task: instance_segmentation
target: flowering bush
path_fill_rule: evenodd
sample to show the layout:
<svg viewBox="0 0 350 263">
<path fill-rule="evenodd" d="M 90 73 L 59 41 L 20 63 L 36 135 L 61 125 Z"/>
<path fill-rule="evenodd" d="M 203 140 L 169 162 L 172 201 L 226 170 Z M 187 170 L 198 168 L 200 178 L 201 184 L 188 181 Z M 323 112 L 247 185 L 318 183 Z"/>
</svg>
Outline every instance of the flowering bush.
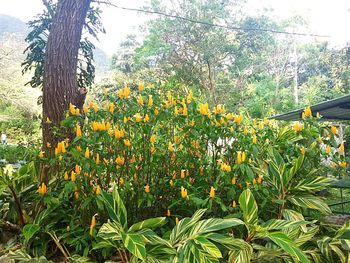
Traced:
<svg viewBox="0 0 350 263">
<path fill-rule="evenodd" d="M 125 204 L 129 225 L 150 217 L 167 216 L 170 225 L 175 225 L 184 217 L 192 216 L 197 209 L 205 208 L 212 217 L 241 217 L 238 197 L 249 188 L 259 205 L 259 218 L 264 221 L 273 218 L 282 218 L 285 209 L 293 209 L 302 213 L 307 209 L 317 210 L 321 213 L 330 213 L 330 209 L 316 192 L 325 188 L 332 181 L 326 177 L 335 177 L 345 173 L 347 164 L 344 155 L 344 144 L 339 141 L 337 128 L 317 123 L 318 113 L 314 117 L 309 107 L 305 109 L 302 121 L 291 124 L 281 125 L 269 119 L 258 120 L 225 111 L 224 105 L 218 105 L 211 109 L 207 103 L 203 103 L 189 92 L 188 94 L 174 94 L 140 84 L 134 88 L 125 87 L 117 90 L 110 90 L 104 94 L 99 102 L 89 102 L 81 112 L 72 104 L 62 124 L 75 135 L 55 145 L 55 158 L 49 160 L 42 151 L 39 155 L 41 161 L 58 167 L 58 176 L 47 186 L 41 183 L 38 190 L 45 204 L 50 207 L 59 202 L 66 212 L 60 222 L 56 217 L 56 229 L 61 232 L 64 241 L 80 251 L 91 245 L 90 236 L 96 236 L 97 230 L 108 217 L 100 197 L 102 193 L 109 192 L 113 184 L 117 185 L 118 192 Z"/>
</svg>

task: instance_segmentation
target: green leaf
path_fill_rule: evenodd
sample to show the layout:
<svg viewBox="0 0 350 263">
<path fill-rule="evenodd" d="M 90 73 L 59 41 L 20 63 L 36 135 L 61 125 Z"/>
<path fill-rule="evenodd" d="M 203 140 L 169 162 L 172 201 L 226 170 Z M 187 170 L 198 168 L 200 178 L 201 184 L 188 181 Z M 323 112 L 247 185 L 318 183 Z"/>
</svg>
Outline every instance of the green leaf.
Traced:
<svg viewBox="0 0 350 263">
<path fill-rule="evenodd" d="M 291 170 L 290 168 L 289 172 L 286 177 L 286 183 L 289 183 L 290 181 L 299 170 L 302 166 L 303 165 L 305 156 L 302 153 L 298 158 L 293 160 Z"/>
<path fill-rule="evenodd" d="M 293 228 L 305 225 L 310 223 L 310 222 L 302 220 L 303 221 L 291 221 L 275 219 L 270 219 L 272 220 L 269 220 L 263 224 L 261 226 L 267 230 L 279 230 L 289 228 Z"/>
<path fill-rule="evenodd" d="M 301 180 L 294 188 L 293 186 L 293 190 L 314 192 L 317 191 L 324 189 L 331 184 L 334 180 L 324 177 L 318 177 L 314 178 L 309 178 Z"/>
<path fill-rule="evenodd" d="M 217 231 L 233 227 L 234 226 L 240 225 L 244 225 L 244 223 L 242 220 L 235 218 L 221 219 L 211 218 L 213 219 L 208 219 L 202 220 L 195 224 L 195 225 L 192 229 L 191 228 L 190 235 L 195 235 L 208 233 Z"/>
<path fill-rule="evenodd" d="M 315 196 L 310 195 L 308 196 L 304 196 L 296 197 L 298 196 L 290 197 L 288 199 L 289 201 L 298 206 L 308 208 L 317 210 L 324 214 L 331 214 L 331 211 L 328 205 L 321 199 Z"/>
<path fill-rule="evenodd" d="M 123 229 L 119 222 L 113 221 L 114 222 L 109 222 L 102 225 L 98 232 L 97 236 L 101 238 L 106 240 L 113 241 L 121 240 L 121 235 L 123 231 Z"/>
<path fill-rule="evenodd" d="M 221 252 L 217 247 L 217 246 L 204 237 L 203 236 L 199 236 L 194 239 L 195 243 L 201 246 L 203 250 L 211 256 L 215 258 L 222 258 L 222 256 Z"/>
<path fill-rule="evenodd" d="M 243 247 L 247 245 L 247 244 L 244 240 L 236 238 L 231 237 L 231 236 L 215 233 L 209 233 L 204 235 L 206 238 L 221 245 L 230 250 L 239 250 Z"/>
<path fill-rule="evenodd" d="M 270 233 L 267 233 L 267 237 L 269 238 L 277 245 L 283 250 L 298 260 L 303 263 L 308 263 L 310 262 L 305 254 L 301 249 L 297 247 L 289 237 L 283 233 L 279 232 L 274 232 Z"/>
<path fill-rule="evenodd" d="M 166 222 L 166 217 L 160 217 L 156 218 L 153 218 L 147 219 L 143 221 L 136 223 L 129 228 L 128 232 L 132 232 L 147 228 L 154 228 L 159 227 L 165 224 Z"/>
<path fill-rule="evenodd" d="M 122 240 L 124 245 L 128 250 L 130 252 L 136 257 L 142 260 L 145 260 L 146 258 L 146 251 L 144 242 L 142 236 L 136 233 L 122 233 Z"/>
<path fill-rule="evenodd" d="M 22 232 L 26 242 L 28 242 L 35 234 L 35 233 L 39 231 L 40 227 L 39 225 L 35 224 L 28 224 L 23 227 Z"/>
<path fill-rule="evenodd" d="M 229 259 L 228 262 L 233 263 L 249 263 L 251 262 L 251 258 L 253 254 L 253 248 L 247 243 L 245 243 L 245 245 L 237 249 L 230 251 L 229 255 Z"/>
<path fill-rule="evenodd" d="M 255 200 L 253 195 L 249 189 L 246 189 L 246 190 L 242 192 L 239 198 L 239 202 L 241 210 L 243 211 L 243 215 L 244 221 L 247 225 L 256 225 L 258 222 L 258 217 L 257 212 L 258 214 L 258 208 Z"/>
</svg>

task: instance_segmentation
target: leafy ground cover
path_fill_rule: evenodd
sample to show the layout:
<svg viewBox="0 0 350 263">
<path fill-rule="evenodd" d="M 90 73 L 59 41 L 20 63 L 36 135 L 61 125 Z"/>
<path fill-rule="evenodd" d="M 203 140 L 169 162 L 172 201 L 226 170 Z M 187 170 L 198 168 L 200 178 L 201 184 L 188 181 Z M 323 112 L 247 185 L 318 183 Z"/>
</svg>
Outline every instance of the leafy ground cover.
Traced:
<svg viewBox="0 0 350 263">
<path fill-rule="evenodd" d="M 338 132 L 336 127 L 317 122 L 319 115 L 306 108 L 301 122 L 281 124 L 265 119 L 256 119 L 226 111 L 222 104 L 211 109 L 189 92 L 185 94 L 173 94 L 161 88 L 140 85 L 109 90 L 99 96 L 99 101 L 88 103 L 81 112 L 72 104 L 57 136 L 65 138 L 56 145 L 46 145 L 56 153 L 52 158 L 38 150 L 36 160 L 14 173 L 9 166 L 1 170 L 2 207 L 1 216 L 8 227 L 16 228 L 18 232 L 3 249 L 14 259 L 25 261 L 36 260 L 68 260 L 80 262 L 103 262 L 107 260 L 126 262 L 251 262 L 345 262 L 349 259 L 348 223 L 341 227 L 327 226 L 320 215 L 332 214 L 326 200 L 317 193 L 325 189 L 335 178 L 346 175 L 346 162 L 343 143 L 338 144 Z M 56 173 L 51 173 L 48 183 L 37 181 L 39 164 L 55 167 Z M 20 244 L 21 249 L 13 249 L 13 243 Z"/>
</svg>

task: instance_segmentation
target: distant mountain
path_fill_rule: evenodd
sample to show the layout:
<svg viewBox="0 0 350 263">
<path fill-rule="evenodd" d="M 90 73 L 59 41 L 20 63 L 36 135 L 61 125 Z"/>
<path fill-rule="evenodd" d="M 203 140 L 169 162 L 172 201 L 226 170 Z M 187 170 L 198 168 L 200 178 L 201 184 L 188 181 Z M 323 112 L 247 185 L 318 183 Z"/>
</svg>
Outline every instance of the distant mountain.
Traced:
<svg viewBox="0 0 350 263">
<path fill-rule="evenodd" d="M 26 23 L 17 18 L 11 16 L 0 14 L 0 37 L 7 33 L 14 33 L 22 35 L 26 35 L 28 32 L 28 28 L 26 24 Z"/>
<path fill-rule="evenodd" d="M 15 34 L 17 39 L 22 39 L 24 44 L 26 35 L 29 33 L 29 29 L 26 23 L 17 18 L 11 16 L 0 14 L 0 38 L 5 37 L 9 34 Z M 96 71 L 96 75 L 102 75 L 108 71 L 109 67 L 108 57 L 104 51 L 96 47 L 94 54 L 94 58 Z M 22 49 L 18 50 L 22 55 L 23 49 L 23 45 L 18 45 Z"/>
</svg>

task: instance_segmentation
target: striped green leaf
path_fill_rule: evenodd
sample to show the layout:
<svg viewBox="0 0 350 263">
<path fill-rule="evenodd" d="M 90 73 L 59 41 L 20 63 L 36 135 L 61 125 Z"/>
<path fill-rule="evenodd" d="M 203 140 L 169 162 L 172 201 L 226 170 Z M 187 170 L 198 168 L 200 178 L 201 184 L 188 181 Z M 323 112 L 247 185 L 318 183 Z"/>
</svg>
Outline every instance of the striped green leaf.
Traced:
<svg viewBox="0 0 350 263">
<path fill-rule="evenodd" d="M 305 225 L 309 224 L 309 222 L 307 221 L 302 220 L 296 221 L 281 220 L 277 219 L 271 219 L 263 224 L 262 227 L 266 229 L 267 230 L 279 230 L 289 228 L 294 228 Z"/>
<path fill-rule="evenodd" d="M 234 238 L 230 236 L 217 233 L 210 233 L 203 235 L 208 239 L 209 239 L 214 242 L 219 244 L 230 250 L 238 250 L 247 245 L 248 245 L 244 240 L 236 238 Z"/>
<path fill-rule="evenodd" d="M 308 263 L 310 262 L 307 257 L 306 255 L 301 249 L 297 247 L 289 237 L 283 233 L 279 232 L 269 232 L 271 233 L 267 233 L 267 237 L 269 238 L 277 245 L 283 250 L 296 259 L 303 263 Z"/>
<path fill-rule="evenodd" d="M 300 155 L 298 158 L 293 160 L 292 162 L 292 166 L 290 170 L 288 172 L 285 177 L 286 177 L 286 183 L 289 183 L 294 176 L 299 170 L 302 166 L 304 161 L 304 155 Z"/>
<path fill-rule="evenodd" d="M 122 227 L 119 222 L 114 221 L 112 222 L 104 223 L 99 230 L 98 234 L 96 235 L 99 237 L 106 240 L 110 240 L 114 241 L 121 240 Z"/>
<path fill-rule="evenodd" d="M 198 245 L 200 245 L 205 252 L 211 256 L 215 258 L 222 258 L 222 256 L 221 252 L 216 245 L 203 236 L 197 236 L 194 240 L 194 242 Z"/>
<path fill-rule="evenodd" d="M 296 197 L 298 196 L 290 197 L 288 198 L 290 202 L 291 202 L 295 205 L 306 208 L 314 209 L 324 214 L 330 214 L 331 212 L 330 208 L 329 207 L 323 200 L 318 197 L 310 195 L 306 196 L 302 196 Z"/>
<path fill-rule="evenodd" d="M 293 210 L 287 209 L 283 209 L 282 212 L 283 218 L 289 221 L 302 221 L 304 220 L 304 216 L 300 213 Z M 302 224 L 301 228 L 305 233 L 307 230 L 306 226 L 303 226 Z"/>
<path fill-rule="evenodd" d="M 248 226 L 251 225 L 256 225 L 258 222 L 258 207 L 255 200 L 253 195 L 249 189 L 246 189 L 246 190 L 242 192 L 239 198 L 239 202 L 241 210 L 243 211 L 243 215 L 244 221 Z"/>
<path fill-rule="evenodd" d="M 136 257 L 142 260 L 145 260 L 146 258 L 146 250 L 145 245 L 143 239 L 141 235 L 136 233 L 122 233 L 122 239 L 123 243 L 127 250 L 131 253 Z"/>
<path fill-rule="evenodd" d="M 228 262 L 231 263 L 249 263 L 251 262 L 251 258 L 253 254 L 253 248 L 247 243 L 239 249 L 237 249 L 230 251 L 229 256 Z"/>
<path fill-rule="evenodd" d="M 309 178 L 301 180 L 294 188 L 293 186 L 293 190 L 303 191 L 307 191 L 312 192 L 321 190 L 325 188 L 331 184 L 334 180 L 324 177 L 317 177 L 313 178 Z"/>
<path fill-rule="evenodd" d="M 203 234 L 217 231 L 239 225 L 244 225 L 244 223 L 242 220 L 235 218 L 221 219 L 211 218 L 213 219 L 208 219 L 202 220 L 195 224 L 193 228 L 192 228 L 190 232 L 190 236 L 195 235 Z"/>
<path fill-rule="evenodd" d="M 201 210 L 197 210 L 191 218 L 185 218 L 179 221 L 179 225 L 178 223 L 173 229 L 170 235 L 170 242 L 173 244 L 177 242 L 193 225 L 197 223 L 204 214 L 206 211 L 206 209 L 199 209 Z"/>
<path fill-rule="evenodd" d="M 129 228 L 128 232 L 132 232 L 147 228 L 151 229 L 154 228 L 159 227 L 165 224 L 166 222 L 166 217 L 156 217 L 158 218 L 153 218 L 147 219 L 143 221 L 136 223 Z"/>
</svg>

